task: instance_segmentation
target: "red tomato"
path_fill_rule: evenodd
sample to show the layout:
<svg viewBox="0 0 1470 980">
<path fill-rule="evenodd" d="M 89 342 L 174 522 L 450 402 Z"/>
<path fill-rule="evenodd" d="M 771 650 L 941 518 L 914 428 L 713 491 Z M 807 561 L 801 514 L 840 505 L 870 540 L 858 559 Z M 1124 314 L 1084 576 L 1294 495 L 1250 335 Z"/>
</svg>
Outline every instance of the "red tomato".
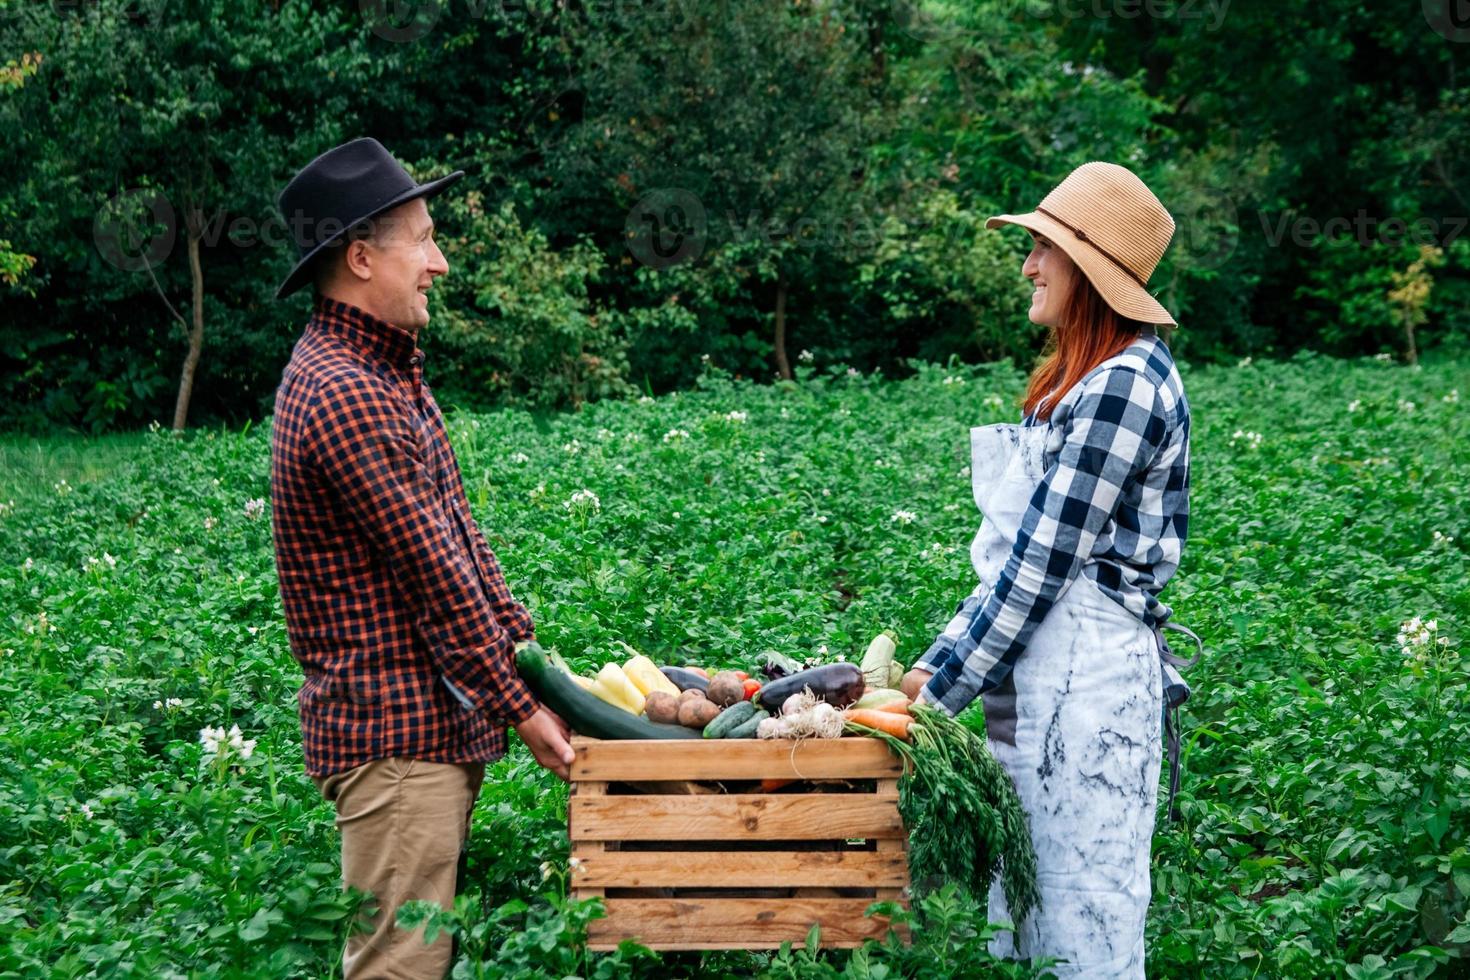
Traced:
<svg viewBox="0 0 1470 980">
<path fill-rule="evenodd" d="M 748 672 L 743 671 L 739 670 L 732 671 L 740 680 L 744 681 L 748 680 L 750 676 Z"/>
<path fill-rule="evenodd" d="M 743 696 L 744 700 L 749 700 L 761 689 L 762 685 L 760 681 L 753 679 L 745 679 L 743 683 Z"/>
</svg>

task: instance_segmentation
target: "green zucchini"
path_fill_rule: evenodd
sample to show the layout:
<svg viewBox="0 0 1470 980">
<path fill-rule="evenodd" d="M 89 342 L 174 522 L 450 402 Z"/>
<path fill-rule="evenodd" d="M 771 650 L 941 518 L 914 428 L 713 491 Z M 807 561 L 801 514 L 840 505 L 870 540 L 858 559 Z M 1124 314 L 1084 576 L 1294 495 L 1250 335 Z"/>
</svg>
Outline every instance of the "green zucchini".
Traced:
<svg viewBox="0 0 1470 980">
<path fill-rule="evenodd" d="M 750 718 L 725 735 L 725 739 L 750 738 L 755 738 L 760 722 L 770 717 L 769 713 L 763 710 L 757 710 Z"/>
<path fill-rule="evenodd" d="M 698 738 L 700 733 L 682 726 L 655 723 L 604 702 L 577 684 L 569 674 L 553 665 L 539 644 L 532 642 L 515 655 L 517 670 L 538 699 L 564 720 L 576 733 L 601 739 L 679 739 Z"/>
<path fill-rule="evenodd" d="M 723 710 L 719 715 L 704 728 L 703 737 L 707 739 L 713 739 L 727 737 L 728 733 L 749 719 L 755 712 L 755 706 L 749 701 L 739 701 Z"/>
</svg>

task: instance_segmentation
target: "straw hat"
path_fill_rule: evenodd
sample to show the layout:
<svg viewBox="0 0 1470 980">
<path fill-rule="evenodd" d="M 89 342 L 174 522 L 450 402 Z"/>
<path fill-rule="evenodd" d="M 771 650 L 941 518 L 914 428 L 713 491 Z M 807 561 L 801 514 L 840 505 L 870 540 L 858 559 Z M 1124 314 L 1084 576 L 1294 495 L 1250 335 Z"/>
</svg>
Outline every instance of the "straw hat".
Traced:
<svg viewBox="0 0 1470 980">
<path fill-rule="evenodd" d="M 1146 284 L 1170 242 L 1176 225 L 1168 212 L 1138 176 L 1122 166 L 1103 162 L 1090 162 L 1078 167 L 1047 195 L 1034 212 L 1018 215 L 1005 214 L 986 219 L 986 229 L 1013 223 L 1046 237 L 1063 250 L 1074 262 L 1112 309 L 1124 316 L 1144 323 L 1178 325 L 1166 310 L 1147 290 Z"/>
</svg>

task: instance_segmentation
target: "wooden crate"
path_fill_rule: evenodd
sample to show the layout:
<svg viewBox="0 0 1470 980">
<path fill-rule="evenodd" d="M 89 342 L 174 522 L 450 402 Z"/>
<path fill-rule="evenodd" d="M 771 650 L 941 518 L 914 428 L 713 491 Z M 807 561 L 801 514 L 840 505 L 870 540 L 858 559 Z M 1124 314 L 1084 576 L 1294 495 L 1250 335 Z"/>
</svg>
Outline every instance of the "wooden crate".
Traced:
<svg viewBox="0 0 1470 980">
<path fill-rule="evenodd" d="M 873 901 L 907 901 L 907 840 L 897 807 L 897 780 L 903 764 L 882 741 L 855 737 L 801 742 L 744 740 L 606 741 L 575 736 L 568 823 L 573 857 L 579 860 L 570 877 L 575 898 L 604 897 L 607 916 L 590 924 L 589 949 L 610 950 L 627 938 L 659 950 L 772 949 L 787 941 L 802 947 L 812 923 L 819 923 L 821 946 L 854 948 L 888 933 L 888 919 L 863 915 Z M 779 791 L 761 792 L 760 779 L 797 780 Z"/>
</svg>

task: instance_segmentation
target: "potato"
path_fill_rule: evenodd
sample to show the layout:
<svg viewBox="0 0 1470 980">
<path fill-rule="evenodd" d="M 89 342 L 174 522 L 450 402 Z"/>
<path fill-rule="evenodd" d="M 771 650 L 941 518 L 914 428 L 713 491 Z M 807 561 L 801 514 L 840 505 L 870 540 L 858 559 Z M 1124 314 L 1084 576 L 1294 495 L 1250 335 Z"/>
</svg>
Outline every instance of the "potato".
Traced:
<svg viewBox="0 0 1470 980">
<path fill-rule="evenodd" d="M 681 692 L 677 699 L 677 703 L 682 706 L 685 703 L 691 701 L 706 700 L 705 693 L 697 688 L 692 688 Z"/>
<path fill-rule="evenodd" d="M 652 691 L 646 698 L 644 712 L 648 719 L 653 722 L 668 724 L 677 723 L 679 700 L 672 695 L 662 691 Z"/>
<path fill-rule="evenodd" d="M 678 720 L 679 724 L 696 729 L 702 729 L 717 717 L 722 709 L 705 698 L 687 700 L 678 707 Z"/>
<path fill-rule="evenodd" d="M 711 678 L 707 695 L 708 700 L 720 707 L 728 707 L 744 699 L 744 685 L 741 679 L 732 671 L 721 671 Z"/>
</svg>

